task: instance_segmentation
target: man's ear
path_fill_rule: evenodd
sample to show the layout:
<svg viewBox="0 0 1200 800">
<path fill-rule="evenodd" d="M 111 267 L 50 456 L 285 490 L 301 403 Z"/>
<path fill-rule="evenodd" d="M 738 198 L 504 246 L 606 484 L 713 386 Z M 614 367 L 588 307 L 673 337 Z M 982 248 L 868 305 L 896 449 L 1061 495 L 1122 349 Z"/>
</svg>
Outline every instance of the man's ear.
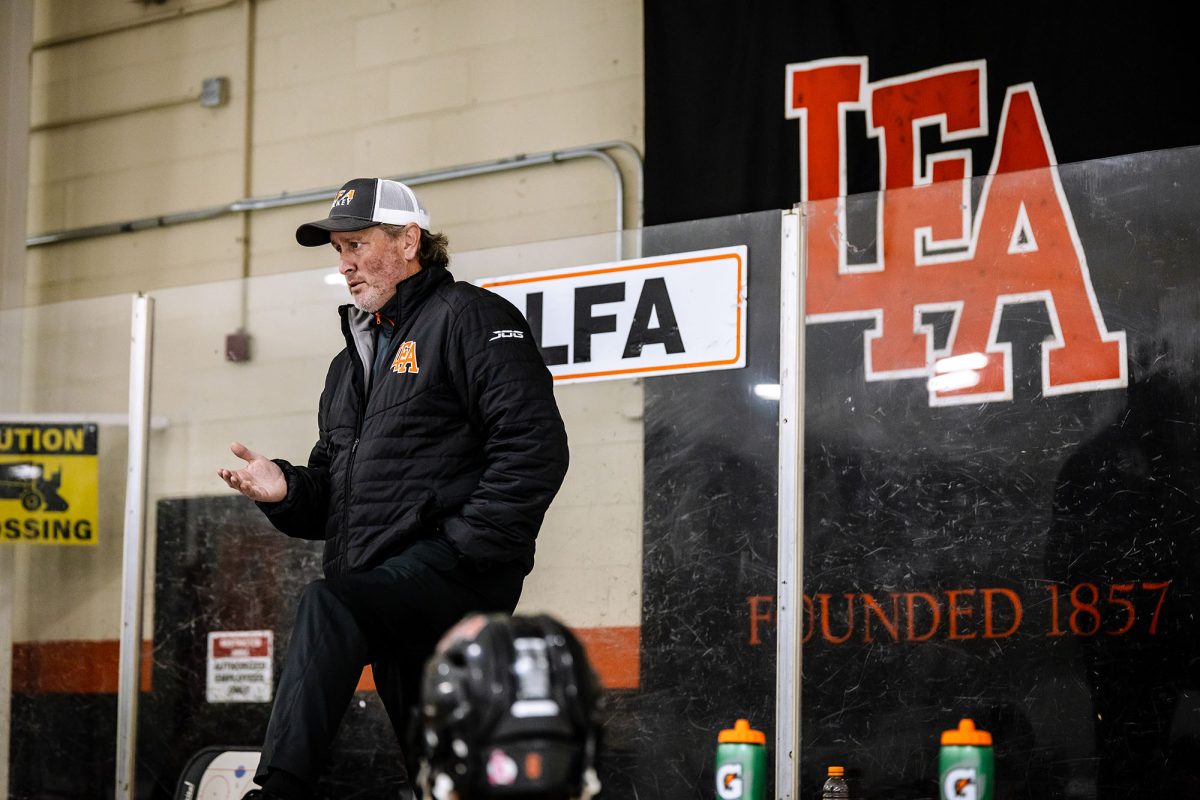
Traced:
<svg viewBox="0 0 1200 800">
<path fill-rule="evenodd" d="M 410 224 L 405 228 L 404 235 L 405 246 L 404 247 L 404 256 L 406 260 L 413 261 L 418 259 L 420 249 L 421 233 L 420 227 L 414 224 Z"/>
</svg>

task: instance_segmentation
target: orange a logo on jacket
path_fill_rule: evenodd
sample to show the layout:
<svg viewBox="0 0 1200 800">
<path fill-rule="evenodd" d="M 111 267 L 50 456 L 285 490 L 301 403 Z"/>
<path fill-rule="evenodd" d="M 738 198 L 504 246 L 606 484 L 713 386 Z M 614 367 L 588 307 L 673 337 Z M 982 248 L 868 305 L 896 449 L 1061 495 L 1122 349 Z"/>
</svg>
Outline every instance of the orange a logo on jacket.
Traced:
<svg viewBox="0 0 1200 800">
<path fill-rule="evenodd" d="M 973 206 L 971 149 L 953 149 L 953 142 L 988 135 L 986 61 L 967 62 L 867 83 L 867 57 L 827 59 L 788 66 L 786 115 L 801 120 L 801 198 L 807 202 L 807 323 L 869 319 L 873 324 L 863 337 L 866 381 L 926 378 L 930 406 L 1012 400 L 1011 345 L 996 338 L 1005 305 L 1038 302 L 1045 306 L 1054 333 L 1042 344 L 1042 391 L 1046 396 L 1127 386 L 1125 333 L 1106 329 L 1093 289 L 1084 252 L 1060 182 L 1055 158 L 1033 84 L 1025 83 L 1007 88 L 993 158 L 977 202 Z M 846 239 L 846 112 L 866 112 L 868 133 L 879 141 L 880 189 L 875 210 L 876 254 L 872 263 L 850 263 Z M 932 313 L 952 316 L 948 340 L 935 348 Z M 931 137 L 951 147 L 922 151 Z"/>
<path fill-rule="evenodd" d="M 397 373 L 418 373 L 419 369 L 417 364 L 416 347 L 416 342 L 411 340 L 402 342 L 391 365 L 392 372 Z"/>
</svg>

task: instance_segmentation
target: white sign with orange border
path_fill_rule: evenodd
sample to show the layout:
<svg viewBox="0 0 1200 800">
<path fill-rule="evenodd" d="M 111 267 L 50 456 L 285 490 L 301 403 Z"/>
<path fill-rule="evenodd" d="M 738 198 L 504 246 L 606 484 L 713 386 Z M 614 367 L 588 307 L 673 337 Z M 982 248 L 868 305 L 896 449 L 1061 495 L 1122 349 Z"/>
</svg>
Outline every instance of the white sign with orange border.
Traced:
<svg viewBox="0 0 1200 800">
<path fill-rule="evenodd" d="M 747 247 L 741 246 L 676 254 L 594 265 L 481 279 L 476 283 L 508 299 L 524 314 L 555 382 L 562 383 L 604 380 L 745 367 Z M 516 331 L 496 331 L 497 336 L 523 335 Z"/>
</svg>

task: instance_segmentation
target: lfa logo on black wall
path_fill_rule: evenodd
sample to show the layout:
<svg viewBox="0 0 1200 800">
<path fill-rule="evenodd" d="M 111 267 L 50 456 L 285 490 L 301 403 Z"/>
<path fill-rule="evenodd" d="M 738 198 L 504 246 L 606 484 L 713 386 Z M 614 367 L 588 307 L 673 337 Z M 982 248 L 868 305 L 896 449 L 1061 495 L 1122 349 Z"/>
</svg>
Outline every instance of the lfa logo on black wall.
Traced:
<svg viewBox="0 0 1200 800">
<path fill-rule="evenodd" d="M 867 381 L 926 378 L 930 406 L 1012 400 L 1011 346 L 996 339 L 1004 306 L 1032 302 L 1044 303 L 1054 332 L 1042 346 L 1042 390 L 1045 396 L 1121 387 L 1127 384 L 1124 331 L 1108 332 L 1096 299 L 1084 252 L 1059 179 L 1055 158 L 1033 84 L 1012 85 L 1006 92 L 994 154 L 976 206 L 972 209 L 972 162 L 970 149 L 922 151 L 922 132 L 931 128 L 943 144 L 988 135 L 985 61 L 968 62 L 868 83 L 866 57 L 827 59 L 788 66 L 787 114 L 801 124 L 802 199 L 808 201 L 807 322 L 872 320 L 863 345 Z M 875 259 L 851 263 L 847 238 L 845 114 L 850 111 L 866 112 L 868 133 L 879 141 L 880 191 L 875 208 Z M 946 341 L 937 347 L 931 315 L 950 315 L 952 321 Z"/>
</svg>

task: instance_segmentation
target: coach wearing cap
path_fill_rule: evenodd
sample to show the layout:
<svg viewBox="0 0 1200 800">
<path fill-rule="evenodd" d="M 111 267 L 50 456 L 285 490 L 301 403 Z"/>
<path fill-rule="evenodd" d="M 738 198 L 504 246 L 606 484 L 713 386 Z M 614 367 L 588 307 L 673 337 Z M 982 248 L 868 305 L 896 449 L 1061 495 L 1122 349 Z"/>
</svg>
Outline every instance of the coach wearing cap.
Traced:
<svg viewBox="0 0 1200 800">
<path fill-rule="evenodd" d="M 331 362 L 318 410 L 319 437 L 305 466 L 267 458 L 236 442 L 231 449 L 246 465 L 217 471 L 229 486 L 256 501 L 276 528 L 293 537 L 324 541 L 324 577 L 303 589 L 255 781 L 263 787 L 246 797 L 311 798 L 332 738 L 366 664 L 372 664 L 376 687 L 401 743 L 419 690 L 421 668 L 442 634 L 469 611 L 512 612 L 533 562 L 535 537 L 568 468 L 566 434 L 552 392 L 552 381 L 525 320 L 510 303 L 490 292 L 452 278 L 444 235 L 430 233 L 429 216 L 408 185 L 381 179 L 354 179 L 339 190 L 325 219 L 299 226 L 295 238 L 303 246 L 333 245 L 353 303 L 339 308 L 346 346 Z"/>
</svg>

